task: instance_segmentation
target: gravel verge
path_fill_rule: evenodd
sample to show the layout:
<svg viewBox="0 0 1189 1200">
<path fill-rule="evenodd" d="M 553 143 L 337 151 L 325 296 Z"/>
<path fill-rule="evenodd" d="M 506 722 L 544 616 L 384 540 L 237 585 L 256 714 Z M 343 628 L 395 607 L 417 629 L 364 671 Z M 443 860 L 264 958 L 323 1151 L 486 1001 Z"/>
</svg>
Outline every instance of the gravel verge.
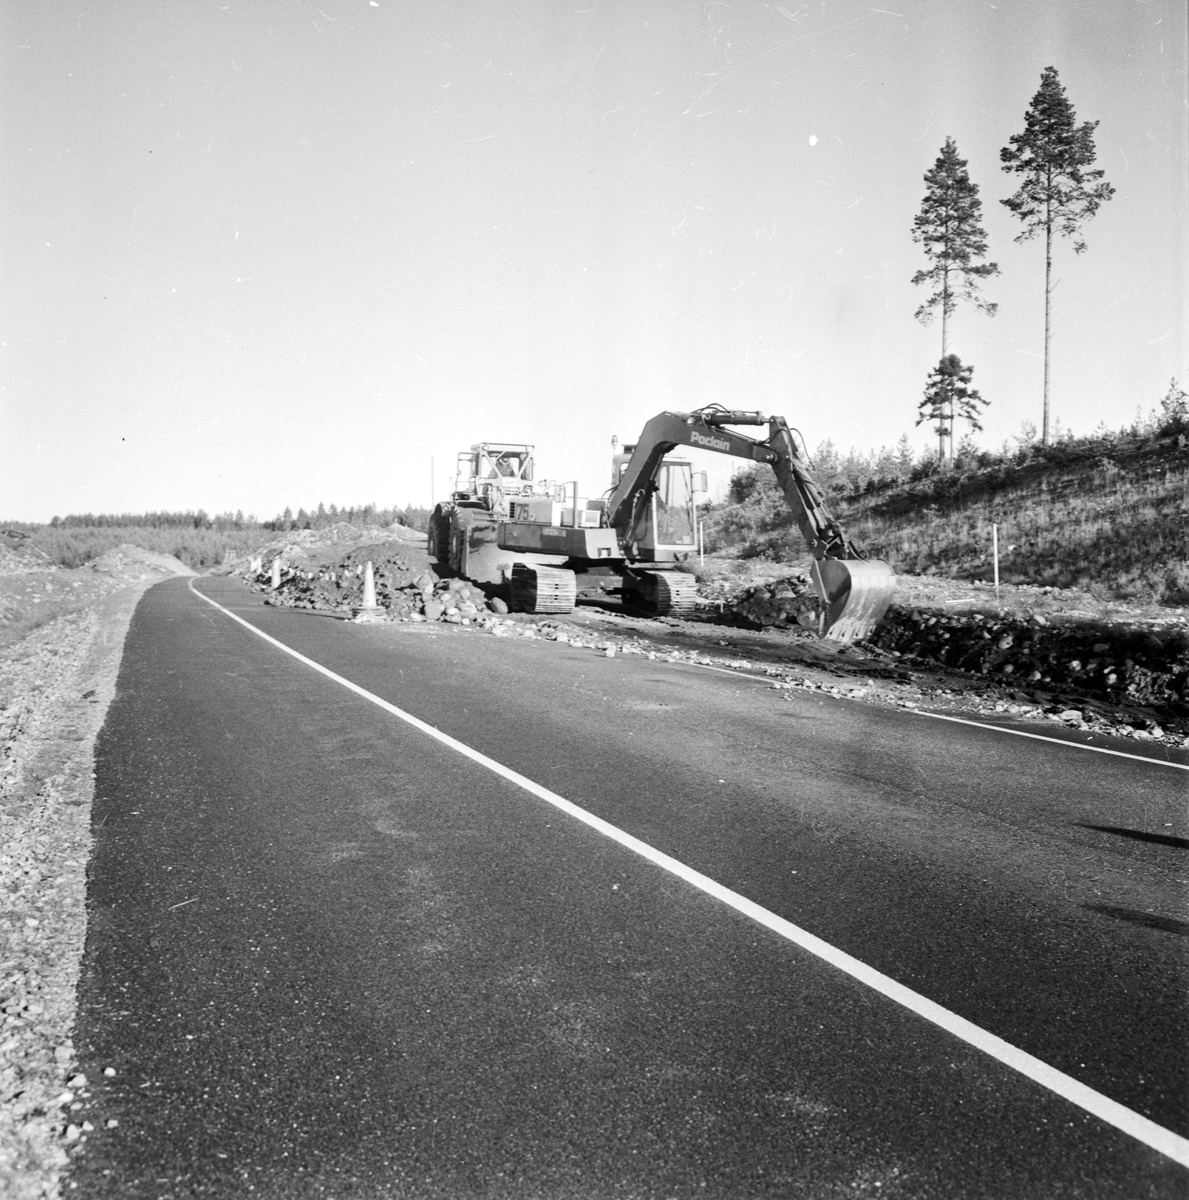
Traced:
<svg viewBox="0 0 1189 1200">
<path fill-rule="evenodd" d="M 57 1197 L 71 1146 L 85 1140 L 88 1124 L 70 1119 L 86 1098 L 88 1081 L 78 1073 L 72 1040 L 77 984 L 86 933 L 86 869 L 89 856 L 94 744 L 114 692 L 124 640 L 136 604 L 147 587 L 171 574 L 193 574 L 178 560 L 122 546 L 84 570 L 54 569 L 33 557 L 6 553 L 0 561 L 0 1056 L 0 1194 L 8 1200 Z"/>
</svg>

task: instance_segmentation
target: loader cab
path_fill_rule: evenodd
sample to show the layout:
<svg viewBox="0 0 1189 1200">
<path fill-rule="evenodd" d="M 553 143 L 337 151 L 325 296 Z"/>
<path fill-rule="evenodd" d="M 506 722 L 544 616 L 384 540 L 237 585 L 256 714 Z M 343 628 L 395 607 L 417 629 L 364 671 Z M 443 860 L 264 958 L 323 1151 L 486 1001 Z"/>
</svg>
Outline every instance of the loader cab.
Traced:
<svg viewBox="0 0 1189 1200">
<path fill-rule="evenodd" d="M 534 467 L 533 446 L 524 444 L 478 443 L 471 446 L 470 450 L 458 453 L 453 499 L 461 503 L 497 507 L 503 498 L 513 495 L 530 495 L 533 491 Z"/>
<path fill-rule="evenodd" d="M 667 455 L 659 467 L 649 499 L 628 539 L 635 547 L 635 557 L 640 561 L 660 562 L 685 561 L 695 551 L 697 542 L 697 517 L 695 505 L 695 490 L 706 491 L 705 473 L 693 471 L 689 460 Z M 612 488 L 617 488 L 623 477 L 637 445 L 630 443 L 619 445 L 614 446 Z"/>
</svg>

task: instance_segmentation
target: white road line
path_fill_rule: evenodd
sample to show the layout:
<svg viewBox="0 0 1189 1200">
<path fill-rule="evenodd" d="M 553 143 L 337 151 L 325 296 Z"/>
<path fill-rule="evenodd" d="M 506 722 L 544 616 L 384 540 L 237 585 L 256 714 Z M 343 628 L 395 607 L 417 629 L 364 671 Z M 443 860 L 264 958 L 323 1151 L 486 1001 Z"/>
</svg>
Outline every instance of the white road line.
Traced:
<svg viewBox="0 0 1189 1200">
<path fill-rule="evenodd" d="M 1008 728 L 991 723 L 955 717 L 918 709 L 899 709 L 900 712 L 963 724 L 990 731 L 1042 741 L 1072 749 L 1092 752 L 1129 759 L 1154 765 L 1189 771 L 1189 765 L 1084 744 Z M 720 667 L 691 661 L 664 659 L 672 665 L 688 665 L 746 678 L 761 683 L 772 683 L 774 677 L 754 675 L 746 671 Z M 834 699 L 847 700 L 847 696 L 833 696 Z"/>
<path fill-rule="evenodd" d="M 1042 741 L 1066 747 L 1134 760 L 1154 765 L 1189 771 L 1189 764 L 1185 764 L 1088 745 L 1080 742 L 1073 742 L 1019 730 L 1009 729 L 1001 726 L 920 710 L 907 710 L 917 715 L 962 724 L 1006 734 Z"/>
<path fill-rule="evenodd" d="M 188 585 L 197 596 L 257 636 L 307 666 L 444 745 L 581 822 L 630 851 L 688 883 L 853 978 L 1087 1112 L 1182 1165 L 1189 1167 L 1189 1141 L 915 992 L 841 950 L 509 768 L 346 679 L 267 634 L 195 589 L 193 578 Z"/>
</svg>

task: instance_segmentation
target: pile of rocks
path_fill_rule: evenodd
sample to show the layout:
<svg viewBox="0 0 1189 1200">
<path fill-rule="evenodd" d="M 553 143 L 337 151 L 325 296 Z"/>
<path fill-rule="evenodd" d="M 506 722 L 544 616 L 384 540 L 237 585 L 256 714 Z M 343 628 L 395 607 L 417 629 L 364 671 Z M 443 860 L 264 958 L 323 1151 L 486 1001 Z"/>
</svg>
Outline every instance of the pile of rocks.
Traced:
<svg viewBox="0 0 1189 1200">
<path fill-rule="evenodd" d="M 471 623 L 484 613 L 507 613 L 507 606 L 498 596 L 489 600 L 478 586 L 459 579 L 440 580 L 432 570 L 389 544 L 361 546 L 337 561 L 327 564 L 290 562 L 279 552 L 257 556 L 250 564 L 245 577 L 258 590 L 266 593 L 266 604 L 348 614 L 362 606 L 366 563 L 372 562 L 376 600 L 384 618 L 394 620 Z"/>
<path fill-rule="evenodd" d="M 775 579 L 758 581 L 727 597 L 724 603 L 724 612 L 729 612 L 740 624 L 762 628 L 786 628 L 798 626 L 809 629 L 817 629 L 820 603 L 809 576 L 801 571 Z"/>
<path fill-rule="evenodd" d="M 13 575 L 53 569 L 54 565 L 45 552 L 33 544 L 29 534 L 24 531 L 5 529 L 0 529 L 0 574 Z"/>
<path fill-rule="evenodd" d="M 1162 709 L 1181 716 L 1189 715 L 1189 629 L 1168 623 L 1148 628 L 1032 616 L 917 608 L 905 610 L 892 607 L 871 639 L 872 645 L 904 656 L 990 676 L 1008 677 L 1034 692 L 1074 693 L 1116 704 L 1129 704 Z"/>
</svg>

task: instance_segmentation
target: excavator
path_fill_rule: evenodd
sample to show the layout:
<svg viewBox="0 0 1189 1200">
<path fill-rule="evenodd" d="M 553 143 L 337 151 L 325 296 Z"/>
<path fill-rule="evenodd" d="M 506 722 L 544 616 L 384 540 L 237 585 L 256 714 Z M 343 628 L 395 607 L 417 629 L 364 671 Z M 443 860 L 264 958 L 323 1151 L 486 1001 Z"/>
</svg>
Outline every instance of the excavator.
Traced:
<svg viewBox="0 0 1189 1200">
<path fill-rule="evenodd" d="M 612 486 L 602 499 L 582 500 L 575 485 L 535 484 L 532 477 L 532 446 L 481 442 L 460 456 L 461 469 L 450 502 L 438 506 L 430 520 L 429 553 L 465 578 L 508 586 L 513 610 L 534 613 L 571 612 L 579 598 L 618 595 L 627 607 L 655 616 L 692 614 L 696 606 L 696 580 L 678 567 L 697 552 L 695 490 L 705 490 L 705 475 L 670 453 L 680 446 L 705 450 L 771 465 L 813 559 L 811 578 L 821 602 L 818 635 L 844 644 L 868 637 L 891 603 L 896 576 L 885 561 L 867 559 L 829 514 L 785 418 L 713 405 L 688 413 L 664 411 L 647 422 L 638 440 L 614 456 Z M 769 434 L 763 441 L 725 427 L 767 425 Z"/>
</svg>

